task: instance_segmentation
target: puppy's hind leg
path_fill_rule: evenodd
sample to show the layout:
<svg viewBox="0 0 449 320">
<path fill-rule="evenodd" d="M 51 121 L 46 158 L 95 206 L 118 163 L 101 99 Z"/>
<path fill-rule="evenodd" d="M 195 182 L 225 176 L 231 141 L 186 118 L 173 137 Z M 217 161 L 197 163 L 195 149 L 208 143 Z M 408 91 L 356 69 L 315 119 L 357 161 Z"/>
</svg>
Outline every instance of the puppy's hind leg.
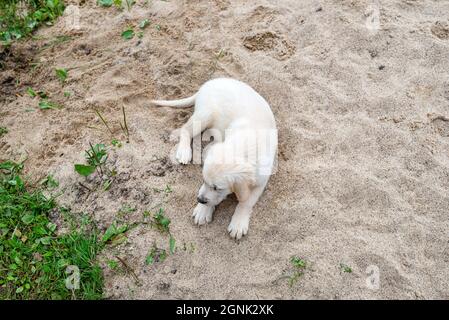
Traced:
<svg viewBox="0 0 449 320">
<path fill-rule="evenodd" d="M 209 117 L 200 115 L 194 112 L 191 118 L 182 127 L 180 131 L 180 138 L 176 154 L 176 158 L 180 164 L 186 164 L 190 162 L 192 158 L 191 140 L 196 136 L 206 129 L 209 124 Z"/>
</svg>

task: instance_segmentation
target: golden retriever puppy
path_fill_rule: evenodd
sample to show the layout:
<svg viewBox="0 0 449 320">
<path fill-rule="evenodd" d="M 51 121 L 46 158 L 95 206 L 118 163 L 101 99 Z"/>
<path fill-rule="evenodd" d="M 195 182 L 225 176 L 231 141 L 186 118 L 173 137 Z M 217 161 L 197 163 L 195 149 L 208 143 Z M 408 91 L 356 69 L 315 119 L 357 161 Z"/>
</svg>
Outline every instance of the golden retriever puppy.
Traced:
<svg viewBox="0 0 449 320">
<path fill-rule="evenodd" d="M 206 129 L 211 132 L 214 139 L 213 144 L 208 146 L 203 167 L 203 176 L 204 182 L 199 191 L 197 199 L 198 203 L 193 212 L 194 222 L 199 225 L 211 222 L 215 207 L 231 193 L 235 193 L 239 201 L 227 230 L 232 238 L 239 239 L 248 233 L 250 217 L 254 206 L 263 192 L 273 169 L 277 152 L 277 131 L 274 116 L 269 105 L 264 98 L 248 85 L 237 80 L 226 78 L 218 78 L 204 83 L 196 94 L 188 98 L 170 101 L 160 100 L 152 100 L 153 104 L 161 106 L 180 107 L 188 107 L 195 104 L 194 113 L 180 131 L 180 138 L 176 153 L 176 159 L 182 164 L 186 164 L 192 160 L 191 140 Z"/>
</svg>

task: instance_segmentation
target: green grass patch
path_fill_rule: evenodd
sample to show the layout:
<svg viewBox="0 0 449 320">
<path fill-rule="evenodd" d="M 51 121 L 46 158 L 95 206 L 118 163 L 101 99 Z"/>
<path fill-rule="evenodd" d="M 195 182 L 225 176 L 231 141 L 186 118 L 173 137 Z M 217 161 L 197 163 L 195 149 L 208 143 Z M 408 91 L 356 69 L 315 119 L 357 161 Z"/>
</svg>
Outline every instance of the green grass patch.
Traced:
<svg viewBox="0 0 449 320">
<path fill-rule="evenodd" d="M 59 210 L 65 215 L 71 215 L 69 211 L 58 208 L 53 197 L 45 196 L 42 188 L 48 186 L 54 187 L 56 183 L 48 177 L 36 188 L 29 186 L 26 181 L 21 175 L 23 165 L 11 162 L 0 163 L 0 300 L 9 299 L 99 299 L 103 297 L 103 278 L 102 271 L 96 259 L 103 246 L 95 227 L 90 223 L 77 224 L 71 223 L 68 231 L 63 234 L 57 234 L 57 225 L 48 217 L 53 210 Z M 74 265 L 79 271 L 79 288 L 68 289 L 67 281 L 78 272 L 72 272 Z"/>
<path fill-rule="evenodd" d="M 50 25 L 56 20 L 58 16 L 62 15 L 65 8 L 63 0 L 2 0 L 0 3 L 0 41 L 5 45 L 9 45 L 12 41 L 20 39 L 30 35 L 38 27 L 43 24 Z"/>
<path fill-rule="evenodd" d="M 7 133 L 8 133 L 8 131 L 6 127 L 0 127 L 0 138 Z"/>
</svg>

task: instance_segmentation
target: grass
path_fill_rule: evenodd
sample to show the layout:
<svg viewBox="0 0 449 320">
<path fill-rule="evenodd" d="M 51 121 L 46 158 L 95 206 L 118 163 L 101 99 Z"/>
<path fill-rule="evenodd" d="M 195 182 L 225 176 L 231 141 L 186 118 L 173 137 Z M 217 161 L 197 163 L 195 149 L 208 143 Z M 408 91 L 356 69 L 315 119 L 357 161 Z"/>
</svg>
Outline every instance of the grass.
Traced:
<svg viewBox="0 0 449 320">
<path fill-rule="evenodd" d="M 120 141 L 114 136 L 114 132 L 106 119 L 99 110 L 94 110 L 96 114 L 107 129 L 111 136 L 112 140 L 111 139 L 111 144 L 116 147 L 121 147 L 122 145 Z M 119 124 L 123 134 L 125 137 L 127 143 L 129 143 L 129 140 L 130 142 L 128 125 L 126 116 L 125 107 L 123 106 L 122 105 L 123 124 L 120 120 Z"/>
<path fill-rule="evenodd" d="M 2 162 L 0 166 L 0 299 L 99 299 L 103 297 L 103 277 L 101 268 L 96 261 L 96 257 L 103 247 L 95 227 L 88 219 L 83 219 L 81 224 L 75 223 L 73 219 L 68 232 L 58 235 L 58 226 L 48 217 L 53 210 L 60 210 L 65 216 L 70 216 L 70 211 L 58 208 L 54 198 L 45 196 L 41 185 L 55 185 L 54 179 L 47 178 L 39 187 L 32 186 L 20 175 L 24 164 L 11 162 Z M 77 274 L 70 272 L 74 269 L 79 271 L 79 288 L 69 289 L 65 282 L 72 276 Z"/>
<path fill-rule="evenodd" d="M 0 127 L 0 138 L 4 135 L 8 133 L 8 131 L 6 127 Z"/>
<path fill-rule="evenodd" d="M 0 3 L 0 41 L 4 45 L 8 45 L 15 41 L 28 36 L 37 28 L 43 24 L 50 25 L 56 20 L 58 16 L 62 15 L 65 8 L 63 0 L 2 0 Z"/>
<path fill-rule="evenodd" d="M 301 278 L 305 271 L 307 267 L 307 262 L 303 259 L 299 257 L 295 256 L 291 257 L 290 262 L 294 269 L 292 274 L 289 278 L 289 285 L 292 286 Z"/>
<path fill-rule="evenodd" d="M 351 267 L 345 264 L 341 263 L 340 264 L 340 268 L 341 272 L 348 273 L 352 273 L 352 271 L 353 271 Z"/>
</svg>

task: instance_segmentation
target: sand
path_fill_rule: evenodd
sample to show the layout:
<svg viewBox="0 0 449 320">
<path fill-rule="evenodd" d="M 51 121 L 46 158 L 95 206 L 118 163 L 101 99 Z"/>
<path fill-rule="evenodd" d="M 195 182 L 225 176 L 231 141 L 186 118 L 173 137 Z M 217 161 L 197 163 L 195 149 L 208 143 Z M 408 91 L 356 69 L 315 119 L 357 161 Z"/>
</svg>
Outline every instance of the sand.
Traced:
<svg viewBox="0 0 449 320">
<path fill-rule="evenodd" d="M 37 32 L 38 39 L 14 44 L 9 55 L 2 53 L 5 69 L 1 72 L 0 124 L 10 131 L 0 139 L 0 158 L 20 160 L 27 156 L 26 173 L 36 179 L 51 172 L 60 183 L 59 203 L 91 216 L 104 231 L 125 205 L 136 209 L 125 217 L 129 222 L 141 220 L 142 212 L 164 206 L 178 249 L 164 261 L 148 266 L 144 259 L 154 243 L 168 250 L 168 238 L 143 224 L 127 233 L 127 243 L 105 250 L 100 259 L 106 277 L 105 296 L 110 299 L 434 299 L 449 299 L 448 239 L 449 189 L 449 2 L 425 0 L 380 1 L 380 16 L 376 16 L 376 1 L 363 0 L 207 1 L 153 1 L 138 1 L 130 12 L 98 7 L 94 1 L 67 1 L 80 9 L 79 29 L 73 27 L 70 14 Z M 192 109 L 150 108 L 148 99 L 191 96 L 205 80 L 221 76 L 233 77 L 251 85 L 271 104 L 279 130 L 279 155 L 277 171 L 254 210 L 248 236 L 236 243 L 225 233 L 237 200 L 233 196 L 217 208 L 213 223 L 198 229 L 190 218 L 202 177 L 200 165 L 180 166 L 169 161 L 176 144 L 169 135 L 186 121 Z M 109 121 L 116 137 L 125 141 L 119 125 L 122 105 L 126 107 L 131 142 L 110 150 L 110 164 L 119 172 L 109 191 L 89 193 L 77 183 L 86 181 L 73 171 L 73 164 L 83 162 L 83 153 L 89 143 L 110 142 L 111 136 L 93 112 L 98 109 Z M 37 101 L 25 93 L 28 86 L 48 92 L 51 98 L 65 107 L 60 110 L 38 110 Z M 120 35 L 129 25 L 136 26 L 147 17 L 151 22 L 140 39 L 123 40 Z M 294 254 L 308 262 L 305 272 L 292 286 L 287 279 L 294 270 L 289 261 Z M 111 270 L 105 263 L 118 254 L 133 269 L 136 276 Z M 63 87 L 54 75 L 54 68 L 69 68 L 69 77 Z M 48 46 L 56 36 L 70 36 L 70 40 Z M 168 184 L 173 191 L 166 195 L 153 189 L 164 189 Z M 342 272 L 341 263 L 350 267 L 352 272 Z M 30 61 L 41 62 L 31 70 Z M 63 97 L 64 90 L 72 93 L 70 97 Z"/>
</svg>

